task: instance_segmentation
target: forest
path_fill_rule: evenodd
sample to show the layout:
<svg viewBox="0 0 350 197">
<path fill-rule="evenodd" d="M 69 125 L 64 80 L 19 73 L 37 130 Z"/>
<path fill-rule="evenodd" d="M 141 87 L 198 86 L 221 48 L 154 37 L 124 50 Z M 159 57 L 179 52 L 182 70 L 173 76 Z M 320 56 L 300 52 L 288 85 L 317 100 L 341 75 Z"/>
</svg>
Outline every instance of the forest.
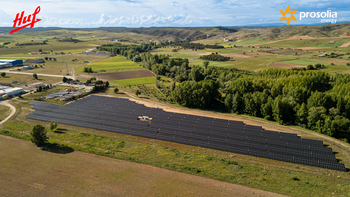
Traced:
<svg viewBox="0 0 350 197">
<path fill-rule="evenodd" d="M 170 91 L 166 93 L 169 102 L 174 102 L 192 108 L 213 109 L 225 112 L 250 115 L 251 116 L 259 117 L 285 125 L 296 125 L 346 141 L 350 140 L 350 75 L 346 75 L 348 74 L 331 76 L 321 70 L 289 70 L 273 69 L 260 72 L 254 72 L 230 68 L 210 66 L 208 61 L 203 62 L 203 65 L 194 65 L 190 68 L 188 59 L 184 58 L 171 58 L 165 55 L 153 55 L 144 51 L 156 46 L 151 44 L 144 45 L 123 45 L 118 48 L 124 56 L 136 62 L 143 62 L 142 66 L 147 69 L 152 70 L 157 76 L 161 75 L 169 77 L 173 79 L 174 83 Z M 209 56 L 216 56 L 219 54 L 213 54 Z M 316 64 L 314 68 L 320 67 Z M 117 49 L 113 48 L 112 51 Z"/>
</svg>

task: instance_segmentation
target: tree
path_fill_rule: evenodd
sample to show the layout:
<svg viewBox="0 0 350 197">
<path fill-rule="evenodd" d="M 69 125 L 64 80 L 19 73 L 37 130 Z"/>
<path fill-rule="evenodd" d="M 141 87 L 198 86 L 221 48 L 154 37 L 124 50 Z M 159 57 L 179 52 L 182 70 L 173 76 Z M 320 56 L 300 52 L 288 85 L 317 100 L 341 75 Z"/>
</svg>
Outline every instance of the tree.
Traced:
<svg viewBox="0 0 350 197">
<path fill-rule="evenodd" d="M 93 72 L 91 67 L 89 67 L 88 70 L 89 73 L 92 73 Z"/>
<path fill-rule="evenodd" d="M 135 95 L 137 96 L 141 94 L 141 91 L 140 90 L 136 90 Z"/>
<path fill-rule="evenodd" d="M 32 144 L 33 143 L 38 146 L 42 146 L 46 144 L 48 140 L 46 128 L 41 125 L 35 125 L 30 133 L 31 137 Z"/>
<path fill-rule="evenodd" d="M 65 77 L 64 76 L 62 80 L 65 84 L 67 82 L 67 78 Z"/>
<path fill-rule="evenodd" d="M 114 89 L 114 93 L 117 94 L 119 90 L 117 87 Z"/>
<path fill-rule="evenodd" d="M 54 129 L 58 129 L 57 128 L 58 125 L 56 119 L 54 123 L 53 122 L 54 128 Z"/>
<path fill-rule="evenodd" d="M 107 80 L 105 84 L 106 88 L 110 87 L 109 86 L 109 82 Z"/>
<path fill-rule="evenodd" d="M 50 122 L 50 126 L 49 127 L 52 132 L 55 128 L 54 123 L 52 122 Z"/>
<path fill-rule="evenodd" d="M 2 72 L 1 75 L 3 77 L 7 76 L 6 75 L 6 73 Z"/>
<path fill-rule="evenodd" d="M 296 114 L 296 123 L 301 126 L 304 127 L 306 127 L 307 123 L 308 111 L 306 104 L 303 102 Z"/>
<path fill-rule="evenodd" d="M 308 65 L 307 68 L 307 70 L 313 70 L 314 68 L 314 66 L 312 65 Z"/>
<path fill-rule="evenodd" d="M 204 60 L 203 65 L 207 71 L 207 69 L 209 64 L 209 61 L 205 61 Z"/>
<path fill-rule="evenodd" d="M 228 111 L 232 112 L 232 104 L 233 98 L 232 94 L 228 94 L 225 99 L 224 103 L 227 110 Z"/>
<path fill-rule="evenodd" d="M 240 94 L 238 93 L 237 93 L 233 96 L 232 103 L 232 111 L 236 113 L 241 113 L 242 111 L 242 98 Z"/>
<path fill-rule="evenodd" d="M 39 92 L 41 92 L 43 90 L 42 86 L 39 86 L 38 91 Z"/>
<path fill-rule="evenodd" d="M 38 77 L 36 73 L 34 73 L 33 76 L 34 79 L 38 79 Z"/>
<path fill-rule="evenodd" d="M 45 57 L 45 60 L 48 60 L 48 57 Z"/>
</svg>

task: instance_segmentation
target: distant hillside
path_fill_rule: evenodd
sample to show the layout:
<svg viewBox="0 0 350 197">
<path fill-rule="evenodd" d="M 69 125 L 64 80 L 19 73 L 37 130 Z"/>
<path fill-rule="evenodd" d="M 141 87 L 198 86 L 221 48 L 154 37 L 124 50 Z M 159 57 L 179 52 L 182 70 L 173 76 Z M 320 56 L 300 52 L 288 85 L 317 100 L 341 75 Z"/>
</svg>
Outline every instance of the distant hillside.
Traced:
<svg viewBox="0 0 350 197">
<path fill-rule="evenodd" d="M 350 23 L 336 23 L 338 24 L 294 26 L 270 27 L 265 26 L 229 27 L 161 27 L 139 28 L 113 27 L 85 28 L 66 28 L 52 27 L 26 28 L 14 34 L 18 34 L 24 33 L 29 36 L 36 36 L 35 32 L 41 32 L 40 36 L 55 36 L 60 37 L 64 36 L 76 38 L 80 36 L 82 40 L 89 40 L 97 38 L 125 40 L 136 42 L 147 42 L 150 40 L 166 41 L 167 40 L 188 40 L 200 42 L 206 42 L 206 44 L 213 44 L 223 42 L 223 38 L 231 38 L 234 40 L 244 40 L 257 37 L 268 40 L 273 40 L 284 39 L 298 35 L 303 36 L 307 35 L 311 37 L 337 37 L 341 35 L 345 35 L 350 36 Z M 0 32 L 8 33 L 14 28 L 10 27 L 0 27 Z M 138 34 L 137 38 L 134 34 Z"/>
</svg>

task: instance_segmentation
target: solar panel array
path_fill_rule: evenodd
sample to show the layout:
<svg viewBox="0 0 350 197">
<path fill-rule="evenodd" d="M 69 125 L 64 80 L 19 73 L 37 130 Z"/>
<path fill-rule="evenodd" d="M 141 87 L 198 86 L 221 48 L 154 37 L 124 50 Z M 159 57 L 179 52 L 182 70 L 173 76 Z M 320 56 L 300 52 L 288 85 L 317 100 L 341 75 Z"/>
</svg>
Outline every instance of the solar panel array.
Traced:
<svg viewBox="0 0 350 197">
<path fill-rule="evenodd" d="M 198 146 L 249 155 L 295 163 L 337 170 L 346 171 L 344 164 L 338 163 L 333 153 L 332 149 L 324 146 L 322 141 L 301 138 L 294 134 L 265 130 L 258 126 L 247 125 L 243 122 L 177 113 L 167 112 L 157 108 L 150 108 L 127 99 L 97 96 L 93 95 L 63 106 L 47 103 L 32 101 L 33 109 L 37 109 L 31 114 L 27 115 L 27 118 L 52 122 L 56 120 L 59 123 L 115 132 L 151 138 Z M 137 120 L 138 116 L 148 116 L 153 119 L 150 122 Z"/>
</svg>

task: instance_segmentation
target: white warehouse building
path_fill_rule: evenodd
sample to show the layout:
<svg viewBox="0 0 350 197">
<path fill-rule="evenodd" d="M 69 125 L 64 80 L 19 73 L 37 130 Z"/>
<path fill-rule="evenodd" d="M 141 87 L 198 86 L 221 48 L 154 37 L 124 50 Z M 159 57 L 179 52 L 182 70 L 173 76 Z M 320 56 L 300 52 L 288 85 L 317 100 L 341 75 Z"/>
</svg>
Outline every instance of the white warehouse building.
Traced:
<svg viewBox="0 0 350 197">
<path fill-rule="evenodd" d="M 16 88 L 14 88 L 10 87 L 8 88 L 4 88 L 0 89 L 0 95 L 4 95 L 13 96 L 20 94 L 24 92 L 23 88 L 14 87 Z"/>
<path fill-rule="evenodd" d="M 0 59 L 0 68 L 7 68 L 17 66 L 23 65 L 23 61 L 21 60 L 16 60 L 4 59 Z"/>
</svg>

